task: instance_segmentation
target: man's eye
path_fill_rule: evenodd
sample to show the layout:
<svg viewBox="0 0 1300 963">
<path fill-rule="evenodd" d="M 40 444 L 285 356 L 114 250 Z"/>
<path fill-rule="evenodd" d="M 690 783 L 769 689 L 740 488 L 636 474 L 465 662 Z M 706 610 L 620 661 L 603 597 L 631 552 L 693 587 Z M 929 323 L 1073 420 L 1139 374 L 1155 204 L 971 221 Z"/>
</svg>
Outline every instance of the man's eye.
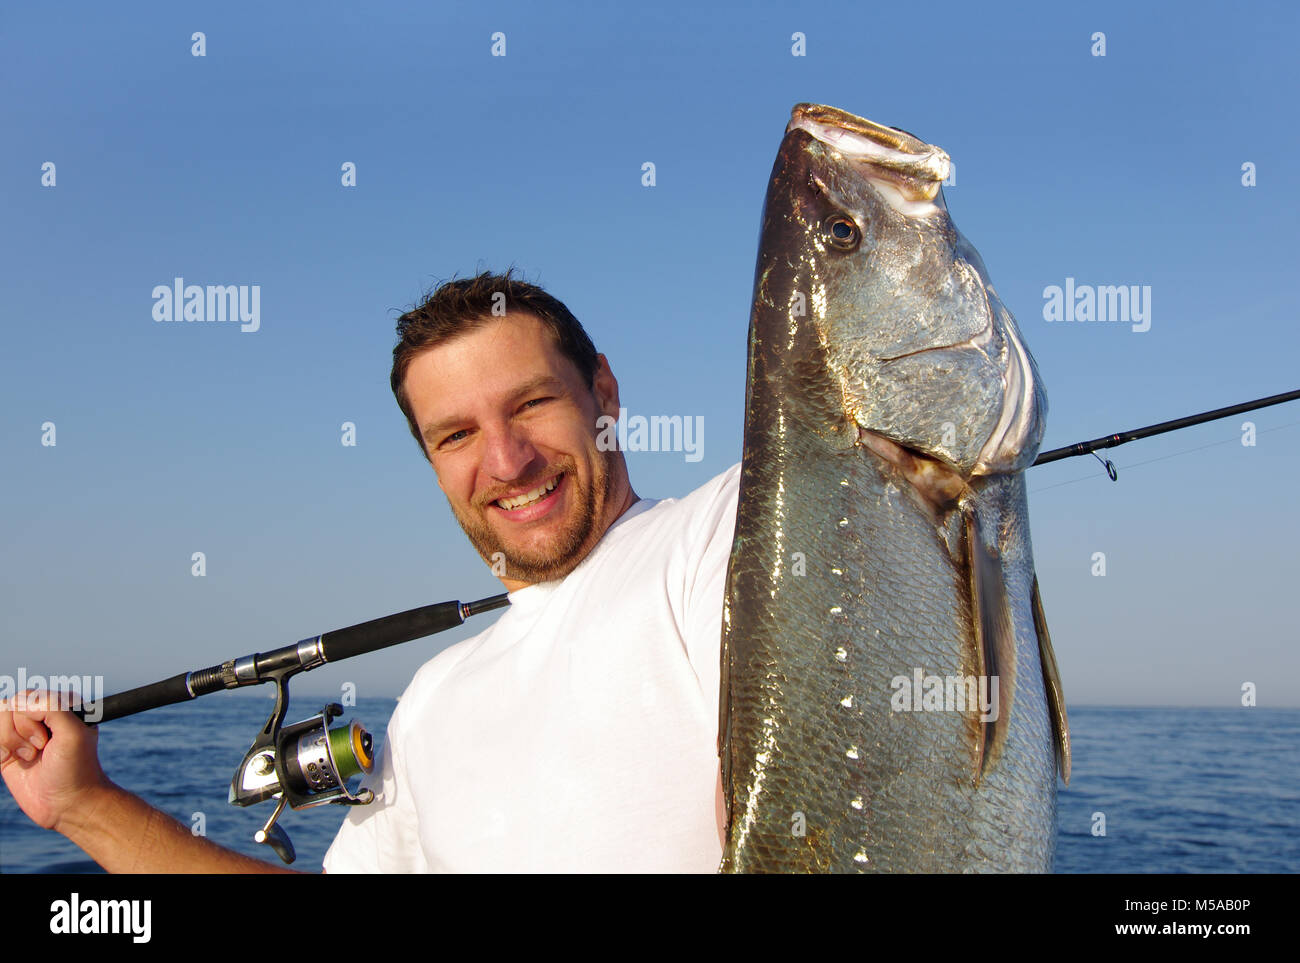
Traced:
<svg viewBox="0 0 1300 963">
<path fill-rule="evenodd" d="M 460 430 L 450 435 L 443 439 L 442 445 L 445 445 L 457 442 L 468 436 L 468 430 Z"/>
<path fill-rule="evenodd" d="M 534 407 L 544 402 L 551 400 L 549 397 L 541 397 L 539 398 L 531 399 L 525 403 L 523 407 Z"/>
</svg>

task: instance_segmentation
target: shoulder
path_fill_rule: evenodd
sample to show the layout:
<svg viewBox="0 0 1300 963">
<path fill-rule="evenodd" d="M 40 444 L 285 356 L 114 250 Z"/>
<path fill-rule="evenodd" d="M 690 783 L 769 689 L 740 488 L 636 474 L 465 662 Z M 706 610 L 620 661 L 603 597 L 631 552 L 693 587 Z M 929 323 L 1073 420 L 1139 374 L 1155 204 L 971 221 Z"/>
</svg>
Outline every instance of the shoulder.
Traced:
<svg viewBox="0 0 1300 963">
<path fill-rule="evenodd" d="M 702 549 L 715 543 L 724 543 L 729 548 L 734 533 L 739 491 L 740 465 L 736 464 L 681 498 L 665 500 L 655 507 L 663 512 L 668 525 L 674 529 L 681 544 L 698 546 Z"/>
<path fill-rule="evenodd" d="M 738 495 L 741 464 L 737 463 L 680 499 L 669 499 L 660 504 L 673 505 L 684 511 L 700 510 L 720 501 L 730 500 L 734 501 Z"/>
<path fill-rule="evenodd" d="M 688 530 L 696 536 L 711 536 L 716 528 L 725 521 L 731 521 L 733 528 L 739 490 L 740 464 L 736 464 L 682 497 L 648 501 L 648 506 L 627 524 L 628 534 L 655 527 L 669 527 Z"/>
<path fill-rule="evenodd" d="M 680 498 L 642 499 L 614 524 L 589 557 L 569 578 L 576 584 L 590 580 L 624 582 L 631 580 L 644 585 L 663 578 L 676 582 L 715 543 L 724 542 L 729 546 L 734 533 L 740 466 L 734 466 Z M 627 585 L 611 585 L 612 590 L 626 591 Z"/>
</svg>

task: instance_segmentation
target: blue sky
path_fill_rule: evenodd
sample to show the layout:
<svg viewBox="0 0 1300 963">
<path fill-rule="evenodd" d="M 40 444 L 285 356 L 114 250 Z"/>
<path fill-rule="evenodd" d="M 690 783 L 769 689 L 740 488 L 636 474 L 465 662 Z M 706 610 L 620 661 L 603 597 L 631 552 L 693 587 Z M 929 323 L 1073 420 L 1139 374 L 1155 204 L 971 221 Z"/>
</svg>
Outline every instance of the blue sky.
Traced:
<svg viewBox="0 0 1300 963">
<path fill-rule="evenodd" d="M 457 528 L 387 388 L 395 317 L 432 284 L 456 274 L 514 265 L 567 302 L 611 360 L 629 412 L 703 417 L 704 458 L 654 452 L 629 455 L 635 489 L 644 496 L 682 495 L 740 459 L 746 335 L 761 199 L 792 104 L 822 101 L 910 131 L 950 152 L 958 175 L 945 194 L 955 223 L 979 250 L 1043 372 L 1051 405 L 1045 448 L 1297 387 L 1295 11 L 1284 4 L 927 5 L 925 15 L 901 5 L 653 4 L 614 10 L 598 4 L 311 5 L 309 15 L 262 3 L 15 6 L 0 20 L 0 191 L 1 449 L 0 672 L 103 674 L 111 691 L 433 601 L 489 595 L 499 589 Z M 1255 681 L 1260 705 L 1300 705 L 1294 601 L 1300 406 L 1293 404 L 1119 448 L 1117 485 L 1089 457 L 1033 470 L 1029 481 L 1036 562 L 1068 700 L 1079 703 L 1238 705 L 1242 682 Z M 194 284 L 259 285 L 262 325 L 155 323 L 151 291 L 179 276 Z M 1151 327 L 1045 322 L 1043 289 L 1066 282 L 1151 286 Z M 362 695 L 396 695 L 419 665 L 467 628 L 312 674 L 304 690 L 354 682 Z M 342 422 L 356 424 L 357 446 L 340 445 Z M 206 553 L 207 575 L 191 576 L 192 552 Z M 1243 420 L 1256 423 L 1256 445 L 1241 445 Z M 356 164 L 356 187 L 341 186 L 343 163 Z M 656 186 L 642 187 L 642 163 L 655 163 Z M 806 35 L 806 57 L 791 56 L 793 33 Z M 506 56 L 490 55 L 495 31 L 506 34 Z M 55 423 L 57 446 L 41 445 L 43 423 Z M 206 56 L 191 55 L 193 32 L 205 33 Z M 1106 553 L 1106 576 L 1091 575 L 1095 552 Z M 1255 164 L 1256 186 L 1242 186 L 1242 164 Z M 1106 34 L 1105 57 L 1091 55 L 1096 31 Z M 55 187 L 41 186 L 44 163 L 55 164 Z"/>
</svg>

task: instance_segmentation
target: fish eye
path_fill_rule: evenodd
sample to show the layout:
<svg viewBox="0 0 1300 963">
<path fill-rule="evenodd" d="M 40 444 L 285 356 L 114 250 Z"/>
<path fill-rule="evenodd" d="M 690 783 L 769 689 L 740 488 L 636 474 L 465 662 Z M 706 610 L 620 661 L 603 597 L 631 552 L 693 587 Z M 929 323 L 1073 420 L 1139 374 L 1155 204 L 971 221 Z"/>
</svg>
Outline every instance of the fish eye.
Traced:
<svg viewBox="0 0 1300 963">
<path fill-rule="evenodd" d="M 826 219 L 824 228 L 829 237 L 830 243 L 836 248 L 847 251 L 856 248 L 861 239 L 861 231 L 852 219 L 842 214 L 834 214 Z"/>
</svg>

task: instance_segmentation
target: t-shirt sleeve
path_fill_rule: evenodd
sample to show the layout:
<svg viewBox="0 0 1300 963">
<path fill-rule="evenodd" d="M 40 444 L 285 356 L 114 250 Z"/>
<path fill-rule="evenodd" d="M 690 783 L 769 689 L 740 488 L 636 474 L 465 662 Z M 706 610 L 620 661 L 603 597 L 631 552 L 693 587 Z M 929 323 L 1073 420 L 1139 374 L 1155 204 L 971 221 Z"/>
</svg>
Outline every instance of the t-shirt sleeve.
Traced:
<svg viewBox="0 0 1300 963">
<path fill-rule="evenodd" d="M 697 543 L 693 571 L 687 581 L 684 627 L 688 654 L 704 691 L 717 693 L 720 676 L 721 621 L 727 569 L 734 535 L 739 486 L 740 466 L 736 465 L 717 479 L 713 490 L 695 520 L 700 537 Z"/>
<path fill-rule="evenodd" d="M 378 766 L 362 783 L 362 788 L 370 788 L 377 797 L 371 804 L 349 807 L 348 815 L 323 860 L 325 873 L 420 873 L 428 871 L 419 838 L 418 826 L 401 752 L 401 708 L 400 704 L 388 727 Z"/>
</svg>

